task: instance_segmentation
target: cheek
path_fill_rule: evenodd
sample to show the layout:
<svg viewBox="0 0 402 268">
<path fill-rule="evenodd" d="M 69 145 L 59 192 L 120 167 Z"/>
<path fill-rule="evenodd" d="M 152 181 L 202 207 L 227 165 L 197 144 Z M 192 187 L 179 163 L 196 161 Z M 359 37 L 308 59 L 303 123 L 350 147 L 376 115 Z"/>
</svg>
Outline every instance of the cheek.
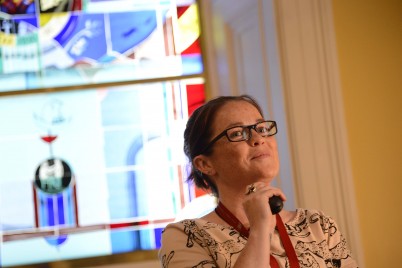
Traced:
<svg viewBox="0 0 402 268">
<path fill-rule="evenodd" d="M 222 145 L 213 152 L 212 160 L 217 169 L 225 168 L 230 167 L 228 168 L 233 168 L 233 166 L 238 166 L 237 162 L 241 161 L 243 153 L 237 147 L 238 144 L 225 144 L 223 145 Z"/>
<path fill-rule="evenodd" d="M 275 156 L 275 157 L 277 160 L 278 162 L 279 160 L 279 156 L 278 149 L 276 145 L 276 142 L 275 145 L 273 148 L 273 152 Z"/>
<path fill-rule="evenodd" d="M 276 161 L 278 166 L 279 168 L 279 155 L 277 145 L 277 143 L 275 139 L 273 139 L 269 141 L 269 145 L 272 151 L 273 157 L 275 162 Z"/>
</svg>

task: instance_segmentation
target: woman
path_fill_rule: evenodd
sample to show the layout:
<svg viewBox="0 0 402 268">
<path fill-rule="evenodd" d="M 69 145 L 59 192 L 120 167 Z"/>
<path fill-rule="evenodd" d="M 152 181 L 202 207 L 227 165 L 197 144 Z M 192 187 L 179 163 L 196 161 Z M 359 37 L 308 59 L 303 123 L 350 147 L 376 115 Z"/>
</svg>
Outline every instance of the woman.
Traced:
<svg viewBox="0 0 402 268">
<path fill-rule="evenodd" d="M 346 243 L 335 222 L 329 217 L 316 210 L 298 209 L 294 211 L 281 210 L 279 214 L 273 215 L 267 200 L 276 195 L 286 202 L 286 197 L 280 189 L 271 186 L 272 181 L 279 171 L 277 144 L 274 135 L 278 132 L 275 121 L 264 120 L 260 106 L 249 95 L 217 97 L 195 110 L 189 119 L 184 134 L 184 150 L 191 162 L 191 171 L 189 178 L 199 187 L 210 191 L 218 197 L 219 203 L 215 210 L 201 218 L 185 220 L 167 225 L 162 236 L 162 245 L 158 255 L 163 267 L 249 267 L 358 267 L 352 258 Z"/>
</svg>

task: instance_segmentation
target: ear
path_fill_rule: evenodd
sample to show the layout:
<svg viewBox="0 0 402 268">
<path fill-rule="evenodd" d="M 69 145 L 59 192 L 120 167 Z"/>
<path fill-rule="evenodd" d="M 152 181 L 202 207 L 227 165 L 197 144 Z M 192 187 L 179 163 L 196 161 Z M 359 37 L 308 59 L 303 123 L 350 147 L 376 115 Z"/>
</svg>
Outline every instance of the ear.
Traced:
<svg viewBox="0 0 402 268">
<path fill-rule="evenodd" d="M 201 155 L 197 155 L 193 160 L 193 164 L 196 169 L 207 175 L 214 175 L 216 172 L 212 164 L 212 163 L 207 156 Z"/>
</svg>

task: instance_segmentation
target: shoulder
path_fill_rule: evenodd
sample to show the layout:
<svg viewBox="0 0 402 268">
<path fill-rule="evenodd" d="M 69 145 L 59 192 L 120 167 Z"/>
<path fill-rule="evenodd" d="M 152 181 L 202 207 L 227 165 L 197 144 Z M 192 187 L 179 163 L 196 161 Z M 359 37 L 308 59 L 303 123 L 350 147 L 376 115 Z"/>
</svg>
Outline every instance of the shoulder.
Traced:
<svg viewBox="0 0 402 268">
<path fill-rule="evenodd" d="M 187 230 L 191 230 L 194 228 L 202 228 L 210 224 L 209 223 L 209 222 L 201 218 L 195 218 L 193 219 L 184 219 L 176 222 L 172 222 L 166 225 L 167 226 L 163 229 L 165 230 L 176 229 L 182 229 L 186 228 Z"/>
<path fill-rule="evenodd" d="M 164 267 L 224 267 L 235 257 L 231 256 L 237 254 L 242 250 L 246 243 L 246 239 L 231 227 L 224 226 L 217 223 L 210 222 L 204 219 L 188 219 L 168 224 L 162 233 L 161 246 L 158 253 L 159 258 Z"/>
<path fill-rule="evenodd" d="M 195 232 L 201 228 L 203 228 L 203 226 L 206 222 L 202 220 L 198 219 L 186 219 L 176 222 L 168 223 L 161 234 L 165 235 L 168 233 L 177 233 L 177 232 L 181 233 L 186 234 L 193 232 Z"/>
<path fill-rule="evenodd" d="M 175 238 L 176 241 L 180 237 L 198 236 L 199 237 L 210 236 L 220 231 L 223 227 L 218 224 L 207 221 L 204 219 L 198 218 L 196 219 L 186 219 L 176 222 L 169 223 L 162 231 L 162 240 L 166 240 L 170 238 Z"/>
<path fill-rule="evenodd" d="M 168 234 L 178 235 L 180 233 L 187 236 L 189 235 L 198 234 L 202 236 L 212 236 L 218 238 L 223 234 L 234 231 L 233 227 L 227 226 L 217 223 L 209 221 L 203 218 L 197 218 L 195 219 L 186 219 L 176 222 L 169 223 L 162 232 L 162 236 L 166 236 Z"/>
<path fill-rule="evenodd" d="M 195 266 L 199 263 L 207 262 L 208 264 L 211 260 L 208 254 L 208 246 L 201 230 L 206 222 L 198 219 L 187 219 L 176 222 L 169 223 L 163 230 L 161 240 L 161 246 L 159 250 L 158 255 L 163 267 L 190 267 Z"/>
<path fill-rule="evenodd" d="M 192 242 L 196 243 L 200 245 L 208 244 L 215 243 L 222 243 L 231 240 L 239 242 L 242 244 L 245 244 L 246 239 L 242 237 L 240 233 L 230 226 L 220 225 L 222 224 L 207 221 L 203 219 L 188 219 L 186 220 L 182 220 L 178 222 L 171 223 L 166 226 L 162 232 L 161 243 L 165 245 L 170 245 L 180 243 L 180 244 Z"/>
<path fill-rule="evenodd" d="M 161 247 L 160 252 L 173 249 L 177 250 L 185 248 L 190 248 L 194 246 L 194 244 L 201 243 L 202 245 L 202 238 L 201 231 L 205 223 L 206 222 L 198 219 L 187 219 L 176 222 L 170 223 L 163 229 L 161 239 Z"/>
<path fill-rule="evenodd" d="M 298 208 L 296 211 L 295 216 L 288 223 L 289 225 L 293 225 L 302 223 L 303 222 L 307 222 L 310 224 L 327 222 L 334 221 L 332 217 L 326 214 L 320 210 L 314 209 L 308 209 Z"/>
<path fill-rule="evenodd" d="M 287 229 L 293 233 L 318 233 L 327 235 L 331 236 L 337 232 L 338 228 L 336 223 L 334 219 L 323 212 L 319 210 L 313 209 L 307 209 L 299 208 L 296 210 L 296 214 L 293 219 L 287 222 L 286 225 Z"/>
</svg>

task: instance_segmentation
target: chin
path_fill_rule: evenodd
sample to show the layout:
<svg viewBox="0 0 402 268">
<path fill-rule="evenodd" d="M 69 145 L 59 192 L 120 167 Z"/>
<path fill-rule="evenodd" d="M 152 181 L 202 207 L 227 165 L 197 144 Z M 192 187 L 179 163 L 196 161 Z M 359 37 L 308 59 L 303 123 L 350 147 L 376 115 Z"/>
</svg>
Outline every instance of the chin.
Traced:
<svg viewBox="0 0 402 268">
<path fill-rule="evenodd" d="M 272 171 L 264 172 L 263 171 L 262 177 L 266 179 L 267 180 L 271 181 L 278 175 L 278 171 L 274 170 L 276 171 L 270 170 Z"/>
<path fill-rule="evenodd" d="M 274 178 L 266 178 L 258 180 L 259 181 L 269 185 L 271 185 L 272 181 L 273 183 Z"/>
<path fill-rule="evenodd" d="M 261 178 L 261 181 L 269 182 L 269 183 L 274 180 L 278 173 L 279 172 L 263 172 L 259 174 L 254 175 L 257 177 Z"/>
</svg>

